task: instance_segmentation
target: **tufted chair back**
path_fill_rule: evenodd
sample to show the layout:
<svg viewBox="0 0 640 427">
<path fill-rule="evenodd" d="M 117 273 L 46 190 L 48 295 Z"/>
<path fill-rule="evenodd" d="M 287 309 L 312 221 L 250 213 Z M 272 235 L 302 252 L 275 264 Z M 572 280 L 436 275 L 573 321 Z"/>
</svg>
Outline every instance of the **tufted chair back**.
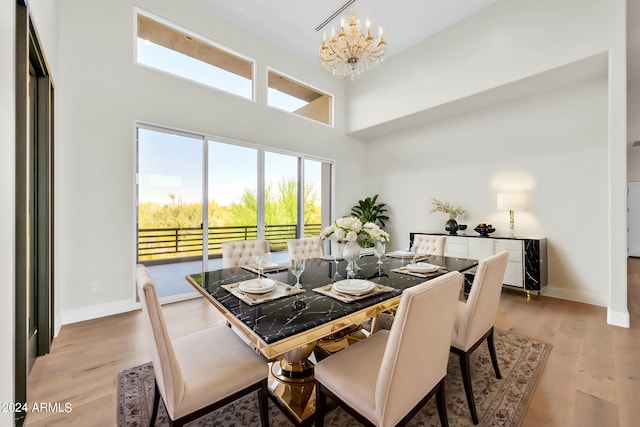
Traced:
<svg viewBox="0 0 640 427">
<path fill-rule="evenodd" d="M 421 255 L 427 255 L 444 256 L 445 246 L 446 240 L 446 236 L 426 235 L 414 235 L 413 246 L 417 248 L 417 253 Z"/>
<path fill-rule="evenodd" d="M 268 242 L 265 240 L 246 240 L 244 241 L 239 241 L 225 242 L 221 244 L 222 256 L 222 268 L 228 268 L 251 264 L 253 255 L 257 253 L 258 251 L 269 252 L 270 248 Z"/>
<path fill-rule="evenodd" d="M 316 237 L 303 238 L 299 239 L 292 239 L 288 240 L 288 245 L 289 257 L 291 260 L 296 259 L 308 259 L 317 258 L 323 256 L 323 250 L 320 237 L 316 236 Z"/>
</svg>

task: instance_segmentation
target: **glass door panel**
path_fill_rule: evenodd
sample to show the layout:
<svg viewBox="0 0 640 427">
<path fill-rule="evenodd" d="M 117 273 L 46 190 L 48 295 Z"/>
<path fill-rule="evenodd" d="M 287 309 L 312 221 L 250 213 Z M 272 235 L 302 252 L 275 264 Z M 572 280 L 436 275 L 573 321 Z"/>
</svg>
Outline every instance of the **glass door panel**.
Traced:
<svg viewBox="0 0 640 427">
<path fill-rule="evenodd" d="M 258 238 L 258 176 L 257 167 L 258 151 L 253 148 L 209 140 L 208 145 L 208 213 L 209 255 L 219 255 L 221 251 L 220 246 L 222 242 L 236 240 L 253 240 Z"/>
<path fill-rule="evenodd" d="M 270 152 L 264 152 L 264 220 L 265 228 L 264 233 L 265 239 L 270 242 L 272 251 L 287 250 L 287 240 L 297 238 L 298 216 L 298 188 L 299 176 L 298 171 L 299 157 Z"/>
<path fill-rule="evenodd" d="M 203 174 L 203 138 L 171 131 L 162 131 L 138 127 L 138 177 L 137 262 L 147 265 L 170 264 L 175 272 L 177 268 L 184 268 L 190 271 L 201 269 L 203 256 L 202 212 Z M 171 280 L 164 281 L 154 277 L 160 297 L 194 291 L 185 281 L 176 280 L 172 275 Z"/>
<path fill-rule="evenodd" d="M 322 175 L 322 162 L 313 160 L 304 159 L 304 208 L 303 212 L 304 220 L 304 237 L 317 236 L 320 234 L 322 223 Z"/>
</svg>

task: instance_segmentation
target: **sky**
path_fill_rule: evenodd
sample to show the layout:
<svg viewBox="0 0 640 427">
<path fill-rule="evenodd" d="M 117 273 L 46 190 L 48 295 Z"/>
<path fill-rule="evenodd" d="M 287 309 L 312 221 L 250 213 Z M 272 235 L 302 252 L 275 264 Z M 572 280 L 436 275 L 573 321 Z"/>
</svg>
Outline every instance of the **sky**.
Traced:
<svg viewBox="0 0 640 427">
<path fill-rule="evenodd" d="M 170 193 L 185 202 L 201 202 L 203 183 L 203 138 L 179 135 L 141 128 L 138 132 L 139 203 L 152 202 L 164 204 L 170 202 Z M 227 205 L 238 200 L 245 188 L 255 189 L 257 185 L 257 149 L 210 140 L 208 140 L 209 163 L 209 198 L 222 205 Z M 297 157 L 283 154 L 265 151 L 265 185 L 276 185 L 283 179 L 297 178 Z M 321 161 L 305 160 L 305 182 L 314 185 L 318 192 L 321 187 Z"/>
</svg>

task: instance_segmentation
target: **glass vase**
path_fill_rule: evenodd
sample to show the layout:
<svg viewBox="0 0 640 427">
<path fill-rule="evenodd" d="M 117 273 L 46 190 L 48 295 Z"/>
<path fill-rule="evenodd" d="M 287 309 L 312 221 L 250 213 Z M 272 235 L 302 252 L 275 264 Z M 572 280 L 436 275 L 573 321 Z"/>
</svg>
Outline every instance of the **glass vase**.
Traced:
<svg viewBox="0 0 640 427">
<path fill-rule="evenodd" d="M 358 267 L 356 262 L 360 258 L 361 248 L 357 241 L 351 241 L 346 243 L 343 249 L 342 254 L 343 258 L 347 261 L 347 278 L 351 279 L 355 277 Z"/>
</svg>

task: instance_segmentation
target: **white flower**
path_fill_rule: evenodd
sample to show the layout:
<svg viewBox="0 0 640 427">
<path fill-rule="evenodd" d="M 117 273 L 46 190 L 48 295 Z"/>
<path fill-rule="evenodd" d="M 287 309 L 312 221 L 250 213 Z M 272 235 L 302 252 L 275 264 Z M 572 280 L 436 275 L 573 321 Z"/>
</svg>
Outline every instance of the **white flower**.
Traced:
<svg viewBox="0 0 640 427">
<path fill-rule="evenodd" d="M 325 227 L 322 231 L 320 236 L 323 238 L 327 238 L 328 237 L 333 233 L 334 233 L 335 229 L 334 225 L 330 225 L 330 226 Z"/>
<path fill-rule="evenodd" d="M 322 230 L 321 235 L 322 238 L 331 238 L 337 240 L 357 241 L 358 239 L 366 241 L 379 240 L 384 242 L 389 241 L 389 234 L 381 229 L 379 226 L 374 223 L 368 222 L 363 225 L 361 221 L 356 217 L 348 216 L 336 219 L 333 224 Z"/>
<path fill-rule="evenodd" d="M 347 234 L 345 230 L 341 228 L 336 228 L 334 232 L 334 235 L 337 240 L 344 240 Z"/>
</svg>

